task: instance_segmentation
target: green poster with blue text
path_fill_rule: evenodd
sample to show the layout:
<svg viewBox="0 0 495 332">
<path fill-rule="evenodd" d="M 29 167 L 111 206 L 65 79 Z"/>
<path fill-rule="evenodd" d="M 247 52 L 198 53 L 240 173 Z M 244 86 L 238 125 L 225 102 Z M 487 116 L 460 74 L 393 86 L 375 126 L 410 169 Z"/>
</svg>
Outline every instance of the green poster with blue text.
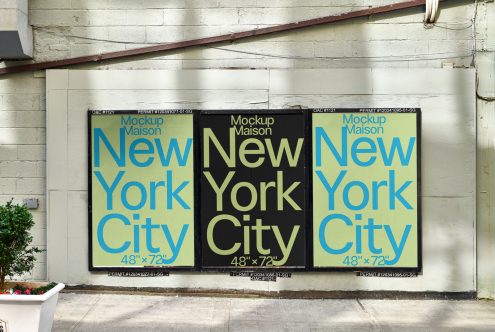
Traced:
<svg viewBox="0 0 495 332">
<path fill-rule="evenodd" d="M 312 115 L 312 137 L 313 143 L 312 166 L 313 194 L 313 267 L 320 268 L 376 269 L 384 268 L 420 269 L 419 195 L 418 164 L 420 111 L 416 109 L 316 109 Z"/>
<path fill-rule="evenodd" d="M 184 110 L 156 111 L 93 111 L 89 112 L 90 148 L 90 207 L 90 269 L 126 268 L 193 267 L 195 263 L 194 250 L 194 222 L 195 218 L 194 203 L 193 116 L 192 111 Z"/>
</svg>

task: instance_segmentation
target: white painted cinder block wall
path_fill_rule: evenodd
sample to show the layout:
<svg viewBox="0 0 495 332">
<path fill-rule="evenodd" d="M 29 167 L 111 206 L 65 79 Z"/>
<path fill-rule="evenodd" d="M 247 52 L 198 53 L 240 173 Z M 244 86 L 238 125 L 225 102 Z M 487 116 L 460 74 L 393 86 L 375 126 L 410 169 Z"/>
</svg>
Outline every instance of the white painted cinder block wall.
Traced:
<svg viewBox="0 0 495 332">
<path fill-rule="evenodd" d="M 344 290 L 375 290 L 471 292 L 475 290 L 476 269 L 475 240 L 475 120 L 474 69 L 409 69 L 369 68 L 365 69 L 336 69 L 178 70 L 126 70 L 112 71 L 90 70 L 48 70 L 47 75 L 47 165 L 48 243 L 48 278 L 72 284 L 91 284 L 113 286 L 225 289 L 284 290 L 316 290 L 321 291 Z M 185 273 L 175 272 L 165 278 L 111 278 L 104 272 L 89 272 L 87 266 L 88 257 L 87 216 L 87 109 L 167 109 L 174 108 L 239 109 L 247 106 L 259 109 L 278 109 L 293 105 L 304 107 L 392 107 L 396 105 L 422 108 L 422 170 L 421 174 L 422 186 L 423 273 L 416 278 L 361 278 L 352 273 L 295 273 L 291 279 L 281 280 L 274 284 L 265 282 L 246 282 L 246 278 L 232 278 L 226 273 Z"/>
<path fill-rule="evenodd" d="M 490 16 L 493 22 L 494 3 L 479 2 L 477 15 L 479 29 L 475 32 L 473 23 L 476 7 L 473 1 L 460 0 L 442 4 L 437 26 L 426 29 L 422 22 L 423 13 L 420 7 L 395 14 L 379 15 L 368 18 L 243 42 L 208 48 L 200 48 L 153 57 L 143 57 L 98 65 L 79 66 L 78 69 L 154 69 L 273 68 L 287 69 L 298 68 L 441 68 L 443 63 L 450 63 L 459 68 L 472 66 L 472 53 L 476 43 L 478 48 L 487 46 Z M 305 0 L 241 1 L 229 0 L 159 0 L 136 1 L 101 0 L 30 0 L 29 5 L 29 18 L 34 32 L 34 61 L 44 61 L 132 48 L 156 43 L 167 42 L 226 33 L 289 22 L 401 1 L 397 0 Z M 13 196 L 18 202 L 27 196 L 40 199 L 40 207 L 34 211 L 36 225 L 33 231 L 35 245 L 46 246 L 45 114 L 46 104 L 44 72 L 37 72 L 0 77 L 0 201 L 4 202 Z M 41 254 L 31 279 L 46 279 L 46 254 Z M 201 103 L 183 101 L 201 108 Z"/>
</svg>

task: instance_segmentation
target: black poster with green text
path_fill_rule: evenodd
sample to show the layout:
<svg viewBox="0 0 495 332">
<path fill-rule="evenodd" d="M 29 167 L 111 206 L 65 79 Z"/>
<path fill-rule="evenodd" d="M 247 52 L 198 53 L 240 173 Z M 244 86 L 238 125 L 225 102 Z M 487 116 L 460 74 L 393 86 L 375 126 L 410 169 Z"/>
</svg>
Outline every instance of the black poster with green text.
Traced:
<svg viewBox="0 0 495 332">
<path fill-rule="evenodd" d="M 305 199 L 306 175 L 306 167 L 305 116 L 303 112 L 233 111 L 220 113 L 204 111 L 200 117 L 201 145 L 201 197 L 202 267 L 227 269 L 246 268 L 304 268 L 306 264 L 306 203 Z"/>
</svg>

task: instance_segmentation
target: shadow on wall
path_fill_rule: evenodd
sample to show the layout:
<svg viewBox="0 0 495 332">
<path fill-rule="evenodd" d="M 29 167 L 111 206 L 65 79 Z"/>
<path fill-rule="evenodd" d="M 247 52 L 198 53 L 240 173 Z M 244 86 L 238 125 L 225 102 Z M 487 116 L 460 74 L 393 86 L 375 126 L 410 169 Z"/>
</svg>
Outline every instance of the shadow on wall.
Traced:
<svg viewBox="0 0 495 332">
<path fill-rule="evenodd" d="M 33 238 L 32 244 L 46 250 L 46 237 L 45 170 L 45 99 L 44 95 L 45 87 L 44 78 L 33 78 L 32 72 L 0 77 L 0 204 L 4 204 L 14 197 L 14 203 L 21 203 L 26 198 L 36 198 L 39 202 L 39 208 L 31 211 L 34 218 L 35 224 L 31 231 Z M 46 280 L 46 253 L 36 254 L 37 262 L 31 274 L 20 276 L 24 279 Z"/>
<path fill-rule="evenodd" d="M 257 44 L 264 42 L 288 39 L 291 42 L 281 42 L 276 51 L 287 57 L 273 62 L 273 58 L 262 54 L 243 56 L 235 59 L 240 68 L 247 68 L 253 65 L 258 69 L 267 68 L 323 68 L 344 66 L 353 67 L 374 67 L 381 66 L 371 60 L 377 55 L 369 49 L 370 37 L 367 31 L 368 25 L 359 20 L 335 26 L 320 27 L 282 36 L 262 38 L 229 46 L 229 48 L 243 47 L 251 42 Z M 250 99 L 252 95 L 235 95 L 234 99 L 231 91 L 226 91 L 222 94 L 214 93 L 208 90 L 208 83 L 199 75 L 192 78 L 197 89 L 192 90 L 150 91 L 150 101 L 144 104 L 136 102 L 125 105 L 109 98 L 111 91 L 97 92 L 89 92 L 86 96 L 89 105 L 97 109 L 116 109 L 115 105 L 119 103 L 119 109 L 140 108 L 152 109 L 177 108 L 211 109 L 264 108 L 361 107 L 415 107 L 422 106 L 421 102 L 400 95 L 391 102 L 374 95 L 346 96 L 347 99 L 337 95 L 319 96 L 291 96 L 289 102 L 271 100 L 267 91 L 259 91 L 254 100 Z M 443 230 L 435 228 L 435 236 L 423 233 L 423 237 L 428 240 L 423 251 L 425 259 L 448 259 L 452 270 L 447 273 L 454 276 L 465 269 L 457 249 L 458 242 L 451 241 L 441 242 L 436 239 L 447 238 Z M 320 55 L 324 55 L 317 40 L 310 43 L 307 58 L 300 58 L 300 42 L 307 46 L 303 37 L 317 31 L 335 33 L 345 29 L 352 30 L 354 42 L 343 39 L 342 49 L 326 48 L 333 59 L 313 59 Z M 456 193 L 445 193 L 440 190 L 428 195 L 423 194 L 422 200 L 426 211 L 431 211 L 423 219 L 423 229 L 428 230 L 428 225 L 444 217 L 437 206 L 443 206 L 442 211 L 456 208 L 460 216 L 464 208 L 457 201 L 464 197 L 456 197 Z M 78 106 L 76 100 L 72 100 L 69 90 L 69 142 L 80 145 L 87 144 L 86 140 L 81 141 L 80 137 L 87 137 L 86 121 L 81 112 L 73 112 Z M 435 153 L 440 151 L 448 155 L 455 155 L 457 150 L 463 143 L 453 136 L 423 136 L 423 147 Z M 175 53 L 173 68 L 177 67 L 177 61 L 181 62 L 180 68 L 211 68 L 211 62 L 201 57 L 208 52 L 208 48 Z M 87 248 L 75 247 L 70 238 L 84 238 L 83 243 L 87 243 L 85 225 L 74 225 L 68 222 L 69 232 L 69 252 L 74 253 L 83 260 L 72 263 L 80 265 L 87 256 Z M 71 174 L 70 178 L 74 178 L 70 184 L 71 194 L 77 200 L 87 200 L 86 183 L 85 174 Z M 113 62 L 103 65 L 102 68 L 134 68 L 147 58 L 145 56 L 133 59 Z M 177 24 L 188 26 L 197 21 L 197 26 L 201 26 L 200 11 L 183 11 L 182 23 Z M 291 280 L 281 280 L 275 284 L 266 284 L 266 290 L 275 290 L 292 287 Z M 431 121 L 435 118 L 434 101 L 430 109 L 425 109 L 425 119 Z M 73 162 L 87 164 L 87 156 L 75 155 L 68 158 Z M 377 23 L 381 19 L 401 18 L 405 13 L 399 15 L 390 15 L 376 17 L 373 22 Z M 77 206 L 70 206 L 70 211 L 76 210 L 83 214 L 87 213 L 79 201 Z M 336 59 L 339 54 L 350 56 L 351 60 L 346 62 Z M 446 284 L 445 289 L 455 288 L 456 282 L 453 276 L 450 285 Z M 295 20 L 294 11 L 288 10 L 288 21 Z M 98 52 L 97 46 L 89 45 L 89 53 Z M 212 67 L 226 69 L 220 60 Z M 154 60 L 168 63 L 165 57 L 157 56 Z M 458 137 L 470 137 L 471 133 L 462 131 Z M 454 105 L 464 105 L 465 101 L 461 99 L 454 101 Z M 450 119 L 456 124 L 462 124 L 465 119 Z M 417 15 L 421 9 L 406 11 Z M 188 276 L 180 275 L 186 286 Z M 386 52 L 394 57 L 394 47 Z M 436 169 L 442 169 L 450 165 L 437 165 Z M 363 77 L 363 80 L 372 82 L 372 77 Z M 358 281 L 358 288 L 367 288 Z M 177 82 L 182 72 L 177 70 Z M 293 86 L 294 82 L 288 81 L 287 86 Z M 453 227 L 463 227 L 454 222 Z M 79 68 L 90 68 L 89 64 Z M 466 126 L 459 125 L 464 131 Z M 463 92 L 463 87 L 459 86 L 459 90 Z M 464 241 L 473 241 L 472 237 Z M 135 282 L 139 287 L 139 278 Z M 440 127 L 442 123 L 434 123 Z M 95 276 L 102 275 L 94 272 Z M 386 63 L 382 66 L 391 65 Z"/>
</svg>

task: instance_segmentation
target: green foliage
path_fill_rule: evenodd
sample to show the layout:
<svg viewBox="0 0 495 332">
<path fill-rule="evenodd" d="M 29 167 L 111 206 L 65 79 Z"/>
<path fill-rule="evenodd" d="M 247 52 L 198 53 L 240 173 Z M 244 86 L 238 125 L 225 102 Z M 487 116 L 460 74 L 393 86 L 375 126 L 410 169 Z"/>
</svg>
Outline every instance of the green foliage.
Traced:
<svg viewBox="0 0 495 332">
<path fill-rule="evenodd" d="M 54 282 L 52 282 L 47 285 L 31 289 L 26 287 L 22 285 L 15 285 L 12 290 L 14 292 L 19 291 L 21 295 L 22 294 L 28 294 L 25 290 L 29 290 L 29 295 L 41 295 L 45 293 L 56 286 L 58 284 Z"/>
<path fill-rule="evenodd" d="M 7 276 L 11 277 L 31 271 L 34 265 L 36 259 L 35 254 L 44 251 L 36 247 L 30 247 L 32 240 L 29 230 L 34 226 L 33 217 L 25 205 L 12 204 L 12 199 L 4 205 L 0 205 L 0 290 L 4 289 L 4 283 Z"/>
</svg>

